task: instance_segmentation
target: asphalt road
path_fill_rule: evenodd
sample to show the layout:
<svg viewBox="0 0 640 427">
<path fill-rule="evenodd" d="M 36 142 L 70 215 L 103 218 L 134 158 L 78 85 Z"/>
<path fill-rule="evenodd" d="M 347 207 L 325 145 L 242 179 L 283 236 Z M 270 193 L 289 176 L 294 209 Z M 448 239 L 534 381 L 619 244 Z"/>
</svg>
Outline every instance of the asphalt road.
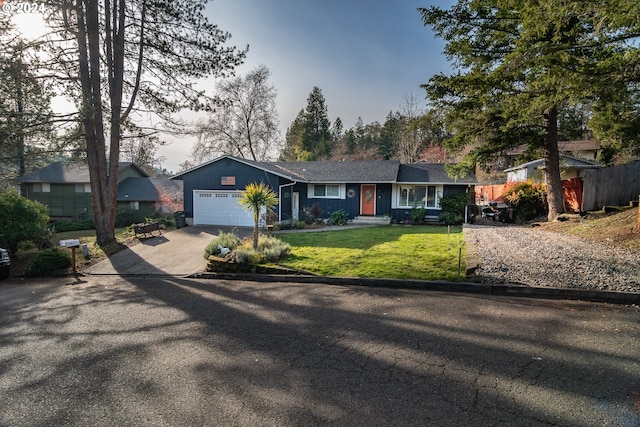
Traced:
<svg viewBox="0 0 640 427">
<path fill-rule="evenodd" d="M 166 277 L 126 279 L 115 277 L 84 277 L 80 283 L 67 278 L 52 282 L 0 281 L 0 426 L 140 426 L 403 425 L 480 426 L 495 425 L 640 426 L 640 308 L 602 304 L 305 284 L 208 281 Z"/>
</svg>

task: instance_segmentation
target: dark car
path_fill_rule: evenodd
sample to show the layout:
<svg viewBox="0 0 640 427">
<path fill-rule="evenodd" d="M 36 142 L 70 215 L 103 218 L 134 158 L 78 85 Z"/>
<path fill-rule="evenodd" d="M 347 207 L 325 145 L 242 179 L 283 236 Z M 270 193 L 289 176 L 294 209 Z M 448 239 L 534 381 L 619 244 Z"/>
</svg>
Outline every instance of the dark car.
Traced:
<svg viewBox="0 0 640 427">
<path fill-rule="evenodd" d="M 10 259 L 7 250 L 0 248 L 0 279 L 5 279 L 9 277 L 10 269 Z"/>
</svg>

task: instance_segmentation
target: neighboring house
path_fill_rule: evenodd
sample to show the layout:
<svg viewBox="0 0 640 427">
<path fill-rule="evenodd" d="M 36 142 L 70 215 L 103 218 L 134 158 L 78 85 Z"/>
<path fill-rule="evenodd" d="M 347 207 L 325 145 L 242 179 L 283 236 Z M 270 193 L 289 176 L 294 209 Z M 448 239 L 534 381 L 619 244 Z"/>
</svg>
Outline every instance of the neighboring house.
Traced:
<svg viewBox="0 0 640 427">
<path fill-rule="evenodd" d="M 405 219 L 412 207 L 425 207 L 427 218 L 437 218 L 440 212 L 439 199 L 444 196 L 462 192 L 473 192 L 474 178 L 455 181 L 446 175 L 443 164 L 401 164 L 397 161 L 386 160 L 372 161 L 257 162 L 230 156 L 223 156 L 171 177 L 184 182 L 184 208 L 187 220 L 190 224 L 208 224 L 226 226 L 253 226 L 252 215 L 237 204 L 241 193 L 248 184 L 264 182 L 277 194 L 279 201 L 276 212 L 280 221 L 300 218 L 304 209 L 309 209 L 316 203 L 323 211 L 322 217 L 327 218 L 333 212 L 342 209 L 346 211 L 350 219 L 361 217 L 387 216 L 391 219 L 400 221 Z"/>
<path fill-rule="evenodd" d="M 133 220 L 136 222 L 143 222 L 146 217 L 152 216 L 155 212 L 159 211 L 165 214 L 170 214 L 177 211 L 182 211 L 183 207 L 183 181 L 160 178 L 136 177 L 129 177 L 118 183 L 117 200 L 118 206 L 128 208 L 135 212 Z"/>
<path fill-rule="evenodd" d="M 21 194 L 29 199 L 41 202 L 48 207 L 48 213 L 52 220 L 75 220 L 88 219 L 93 217 L 89 171 L 85 164 L 74 162 L 57 162 L 17 179 L 21 189 Z M 148 175 L 134 163 L 128 162 L 120 162 L 118 179 L 120 184 L 129 179 L 134 179 L 129 186 L 132 195 L 124 202 L 127 206 L 131 206 L 131 202 L 139 201 L 143 204 L 148 202 L 149 191 L 144 190 L 149 184 L 144 181 L 138 181 L 134 178 L 142 178 L 149 180 Z M 140 195 L 144 199 L 134 200 Z M 172 189 L 176 186 L 171 183 Z M 141 189 L 135 189 L 138 185 Z"/>
<path fill-rule="evenodd" d="M 541 183 L 545 183 L 544 164 L 544 159 L 539 159 L 517 166 L 503 170 L 507 173 L 507 182 L 522 182 L 530 180 Z M 566 155 L 560 155 L 560 160 L 561 178 L 565 180 L 583 177 L 582 176 L 584 170 L 601 168 L 601 166 L 592 161 L 577 158 Z"/>
<path fill-rule="evenodd" d="M 574 141 L 558 141 L 558 150 L 560 154 L 569 156 L 571 157 L 595 161 L 600 150 L 600 142 L 595 140 L 578 140 Z M 507 156 L 512 160 L 519 156 L 526 151 L 527 147 L 526 145 L 521 145 L 507 152 Z"/>
</svg>

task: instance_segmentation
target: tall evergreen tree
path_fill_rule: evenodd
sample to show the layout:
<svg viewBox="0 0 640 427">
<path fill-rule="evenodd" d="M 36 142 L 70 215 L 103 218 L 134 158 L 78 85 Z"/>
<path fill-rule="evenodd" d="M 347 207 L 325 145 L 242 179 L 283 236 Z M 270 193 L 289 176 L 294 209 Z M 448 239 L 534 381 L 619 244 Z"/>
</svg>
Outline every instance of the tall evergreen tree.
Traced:
<svg viewBox="0 0 640 427">
<path fill-rule="evenodd" d="M 305 150 L 303 142 L 306 124 L 304 109 L 301 109 L 289 128 L 287 130 L 285 140 L 285 146 L 280 156 L 280 161 L 306 161 L 311 160 L 312 156 L 311 152 Z"/>
<path fill-rule="evenodd" d="M 172 119 L 172 115 L 185 108 L 200 109 L 211 107 L 211 98 L 193 86 L 196 80 L 207 77 L 227 77 L 244 60 L 245 52 L 225 45 L 230 36 L 208 21 L 204 14 L 205 0 L 150 1 L 146 0 L 62 0 L 52 2 L 48 23 L 55 31 L 47 41 L 61 80 L 69 83 L 69 97 L 77 101 L 89 167 L 97 242 L 102 245 L 115 240 L 114 228 L 120 145 L 126 123 L 137 110 L 146 113 L 150 111 L 167 122 Z"/>
<path fill-rule="evenodd" d="M 432 77 L 424 86 L 431 100 L 450 112 L 449 120 L 456 131 L 448 147 L 456 149 L 473 143 L 474 148 L 466 161 L 485 161 L 497 153 L 524 142 L 542 147 L 544 153 L 549 211 L 548 220 L 555 220 L 564 210 L 558 151 L 558 109 L 567 102 L 572 105 L 585 100 L 606 101 L 612 97 L 611 87 L 626 87 L 631 82 L 638 81 L 639 66 L 637 38 L 640 33 L 640 7 L 635 0 L 616 0 L 605 2 L 539 0 L 532 2 L 509 0 L 460 0 L 450 10 L 434 7 L 420 9 L 425 25 L 431 26 L 437 36 L 445 40 L 445 53 L 459 70 L 451 75 L 439 74 Z"/>
<path fill-rule="evenodd" d="M 381 130 L 380 140 L 378 147 L 378 152 L 382 157 L 383 159 L 388 160 L 394 158 L 397 154 L 398 141 L 402 130 L 402 121 L 399 113 L 390 111 L 387 116 Z"/>
<path fill-rule="evenodd" d="M 49 151 L 45 146 L 53 136 L 51 121 L 52 116 L 50 102 L 51 94 L 41 79 L 38 79 L 33 70 L 37 67 L 32 50 L 24 41 L 19 38 L 8 36 L 11 41 L 1 47 L 0 54 L 0 108 L 0 177 L 3 183 L 9 184 L 14 178 L 43 165 L 51 157 Z"/>
<path fill-rule="evenodd" d="M 334 142 L 338 141 L 343 137 L 344 127 L 344 126 L 340 117 L 337 117 L 332 127 L 331 132 L 332 142 Z"/>
<path fill-rule="evenodd" d="M 308 152 L 312 153 L 312 159 L 314 160 L 331 153 L 331 135 L 330 130 L 331 124 L 328 118 L 328 109 L 325 102 L 325 99 L 320 89 L 316 86 L 309 95 L 307 99 L 307 106 L 304 113 L 305 121 L 305 129 L 303 139 L 304 150 Z"/>
</svg>

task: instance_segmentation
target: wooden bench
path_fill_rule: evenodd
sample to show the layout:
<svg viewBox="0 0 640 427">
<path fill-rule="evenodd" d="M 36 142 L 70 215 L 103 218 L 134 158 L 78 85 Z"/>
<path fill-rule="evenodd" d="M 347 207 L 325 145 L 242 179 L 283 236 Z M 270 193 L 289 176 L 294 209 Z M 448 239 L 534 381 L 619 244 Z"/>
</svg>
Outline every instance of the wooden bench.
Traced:
<svg viewBox="0 0 640 427">
<path fill-rule="evenodd" d="M 160 224 L 156 222 L 152 222 L 150 223 L 139 223 L 134 225 L 134 232 L 136 237 L 139 238 L 139 235 L 144 235 L 144 237 L 148 237 L 148 233 L 152 238 L 154 231 L 158 231 L 159 235 L 162 235 L 161 231 Z"/>
</svg>

